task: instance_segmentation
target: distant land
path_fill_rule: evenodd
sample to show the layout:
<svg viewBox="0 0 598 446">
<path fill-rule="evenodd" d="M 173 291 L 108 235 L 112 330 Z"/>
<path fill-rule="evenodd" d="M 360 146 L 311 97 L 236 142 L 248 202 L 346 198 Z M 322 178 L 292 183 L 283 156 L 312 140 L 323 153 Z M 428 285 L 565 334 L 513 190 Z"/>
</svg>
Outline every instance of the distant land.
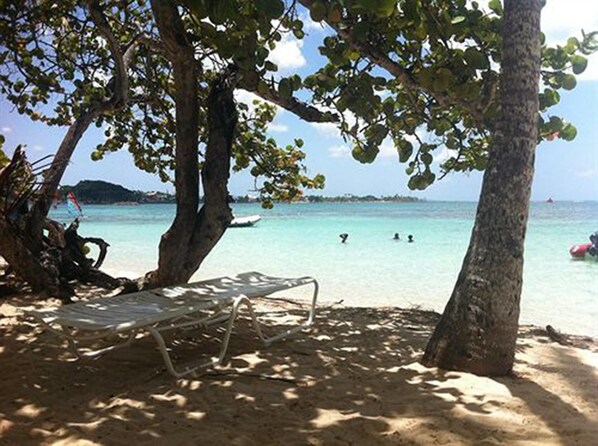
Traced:
<svg viewBox="0 0 598 446">
<path fill-rule="evenodd" d="M 120 185 L 98 180 L 82 180 L 74 186 L 63 186 L 59 188 L 58 192 L 64 199 L 69 192 L 73 192 L 79 202 L 86 204 L 122 204 L 175 203 L 175 195 L 162 192 L 147 192 L 130 190 Z M 312 203 L 335 202 L 417 202 L 422 201 L 415 197 L 397 195 L 377 197 L 372 195 L 360 196 L 348 194 L 341 196 L 331 197 L 316 195 L 308 195 L 298 201 Z M 259 197 L 245 195 L 231 198 L 234 203 L 259 203 Z"/>
<path fill-rule="evenodd" d="M 86 204 L 131 204 L 154 203 L 173 203 L 175 200 L 175 196 L 167 193 L 159 192 L 151 192 L 135 191 L 127 189 L 120 185 L 98 180 L 82 180 L 74 186 L 63 186 L 59 188 L 58 192 L 64 199 L 69 192 L 73 192 L 79 202 Z"/>
</svg>

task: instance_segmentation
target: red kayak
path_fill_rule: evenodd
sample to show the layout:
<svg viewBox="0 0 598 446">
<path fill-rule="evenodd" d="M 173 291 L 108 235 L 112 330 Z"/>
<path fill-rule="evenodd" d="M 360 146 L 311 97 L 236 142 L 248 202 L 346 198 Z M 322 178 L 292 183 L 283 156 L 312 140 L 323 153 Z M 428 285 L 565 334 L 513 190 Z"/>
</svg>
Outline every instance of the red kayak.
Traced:
<svg viewBox="0 0 598 446">
<path fill-rule="evenodd" d="M 585 243 L 572 246 L 569 251 L 570 255 L 575 259 L 584 259 L 586 253 L 588 249 L 592 244 L 591 242 L 587 242 L 589 243 Z"/>
</svg>

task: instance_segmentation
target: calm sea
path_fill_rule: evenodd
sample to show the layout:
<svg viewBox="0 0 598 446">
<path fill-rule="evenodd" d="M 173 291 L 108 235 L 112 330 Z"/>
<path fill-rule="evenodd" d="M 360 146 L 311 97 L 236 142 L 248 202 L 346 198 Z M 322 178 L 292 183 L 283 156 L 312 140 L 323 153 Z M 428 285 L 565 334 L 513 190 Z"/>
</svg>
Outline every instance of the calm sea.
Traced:
<svg viewBox="0 0 598 446">
<path fill-rule="evenodd" d="M 260 214 L 263 218 L 255 227 L 230 229 L 193 278 L 201 279 L 253 270 L 280 276 L 312 275 L 320 281 L 322 301 L 340 301 L 352 305 L 416 306 L 442 311 L 449 297 L 467 247 L 475 215 L 475 203 L 455 202 L 421 202 L 417 203 L 373 203 L 279 204 L 268 212 L 253 204 L 233 205 L 236 216 Z M 567 251 L 571 245 L 588 241 L 589 233 L 598 230 L 598 202 L 557 202 L 553 204 L 533 203 L 526 245 L 521 323 L 549 324 L 567 332 L 598 336 L 598 262 L 571 260 Z M 133 206 L 84 206 L 85 217 L 80 228 L 81 235 L 104 237 L 111 245 L 104 269 L 114 275 L 136 277 L 156 267 L 159 236 L 168 228 L 174 213 L 174 205 L 157 205 Z M 56 209 L 53 216 L 64 223 L 71 220 L 65 209 Z M 340 244 L 339 233 L 350 234 L 346 244 Z M 406 243 L 407 234 L 413 234 L 416 243 Z M 393 234 L 399 232 L 402 241 L 393 240 Z"/>
</svg>

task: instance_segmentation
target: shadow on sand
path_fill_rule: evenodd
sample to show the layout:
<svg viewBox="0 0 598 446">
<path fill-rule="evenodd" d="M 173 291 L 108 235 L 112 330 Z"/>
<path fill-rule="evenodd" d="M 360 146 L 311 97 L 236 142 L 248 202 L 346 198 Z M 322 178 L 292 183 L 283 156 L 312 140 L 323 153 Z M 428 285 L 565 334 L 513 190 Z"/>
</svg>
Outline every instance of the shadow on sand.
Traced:
<svg viewBox="0 0 598 446">
<path fill-rule="evenodd" d="M 106 444 L 178 444 L 293 445 L 456 444 L 582 444 L 598 437 L 596 422 L 596 389 L 584 389 L 579 377 L 573 382 L 571 368 L 595 386 L 595 369 L 581 362 L 572 349 L 561 347 L 549 371 L 587 399 L 585 410 L 593 410 L 593 420 L 534 377 L 533 370 L 541 371 L 528 354 L 536 335 L 524 331 L 519 347 L 523 372 L 517 377 L 496 380 L 425 368 L 417 363 L 438 316 L 434 313 L 384 308 L 321 308 L 315 327 L 306 334 L 281 341 L 266 349 L 259 344 L 246 320 L 239 321 L 231 342 L 227 367 L 209 371 L 195 378 L 176 380 L 165 371 L 158 351 L 149 336 L 136 341 L 131 348 L 115 351 L 98 358 L 73 361 L 50 334 L 27 322 L 12 320 L 0 326 L 0 370 L 0 444 L 12 445 L 83 442 Z M 189 332 L 174 345 L 179 361 L 191 361 L 198 354 L 215 354 L 220 346 L 214 331 L 202 334 Z M 279 307 L 260 311 L 270 326 L 281 324 L 283 312 L 296 314 L 296 306 Z"/>
</svg>

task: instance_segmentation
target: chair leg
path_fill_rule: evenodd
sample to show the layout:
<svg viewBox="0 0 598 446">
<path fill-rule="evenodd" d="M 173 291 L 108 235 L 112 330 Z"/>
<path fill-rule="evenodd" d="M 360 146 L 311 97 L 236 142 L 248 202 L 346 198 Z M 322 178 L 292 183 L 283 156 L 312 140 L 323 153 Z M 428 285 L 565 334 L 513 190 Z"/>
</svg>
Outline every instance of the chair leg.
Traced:
<svg viewBox="0 0 598 446">
<path fill-rule="evenodd" d="M 299 332 L 308 327 L 312 325 L 315 319 L 316 304 L 319 291 L 319 286 L 318 282 L 314 280 L 313 284 L 314 286 L 314 290 L 311 304 L 307 319 L 302 323 L 300 325 L 280 333 L 271 337 L 266 338 L 262 338 L 266 346 L 270 346 L 273 342 L 284 338 L 295 333 Z"/>
<path fill-rule="evenodd" d="M 164 339 L 160 332 L 160 330 L 155 328 L 150 328 L 149 331 L 157 342 L 160 351 L 163 357 L 164 362 L 168 372 L 176 378 L 181 378 L 192 373 L 193 373 L 199 369 L 208 367 L 219 364 L 220 360 L 216 358 L 204 363 L 191 367 L 185 367 L 183 370 L 179 371 L 175 368 Z"/>
</svg>

